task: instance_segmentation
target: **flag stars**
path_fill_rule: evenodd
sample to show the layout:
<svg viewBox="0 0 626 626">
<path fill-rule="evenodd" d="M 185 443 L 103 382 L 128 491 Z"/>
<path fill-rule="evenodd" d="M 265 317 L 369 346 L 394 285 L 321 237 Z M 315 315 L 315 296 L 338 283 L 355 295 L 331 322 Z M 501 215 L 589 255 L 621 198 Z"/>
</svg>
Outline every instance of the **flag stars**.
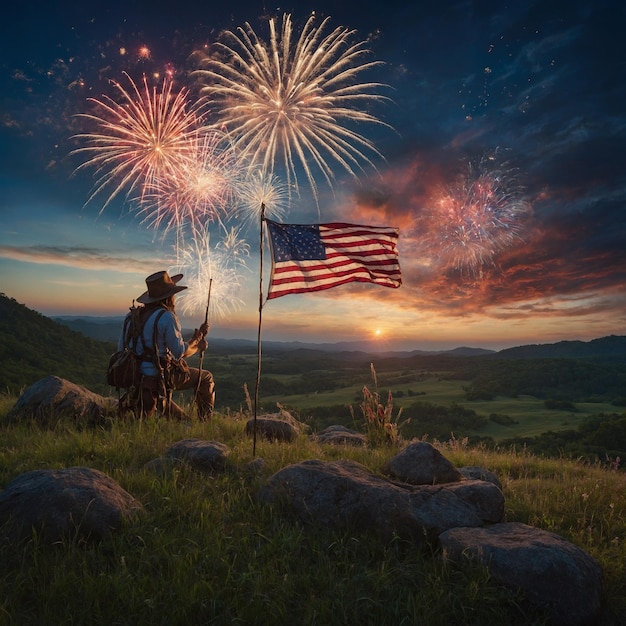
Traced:
<svg viewBox="0 0 626 626">
<path fill-rule="evenodd" d="M 320 236 L 319 227 L 316 225 L 285 225 L 276 223 L 272 223 L 272 242 L 274 253 L 274 258 L 277 262 L 293 260 L 299 261 L 306 260 L 318 260 L 326 258 L 325 248 Z"/>
</svg>

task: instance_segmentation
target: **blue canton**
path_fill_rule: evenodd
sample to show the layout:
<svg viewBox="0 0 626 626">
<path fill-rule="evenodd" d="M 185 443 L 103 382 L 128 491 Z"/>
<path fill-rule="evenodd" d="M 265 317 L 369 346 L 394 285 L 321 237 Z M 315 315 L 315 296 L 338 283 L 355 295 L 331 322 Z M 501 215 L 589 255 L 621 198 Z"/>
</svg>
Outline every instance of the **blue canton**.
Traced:
<svg viewBox="0 0 626 626">
<path fill-rule="evenodd" d="M 325 248 L 321 238 L 318 225 L 302 225 L 280 224 L 268 220 L 267 223 L 271 234 L 274 262 L 290 261 L 317 260 L 326 258 Z"/>
</svg>

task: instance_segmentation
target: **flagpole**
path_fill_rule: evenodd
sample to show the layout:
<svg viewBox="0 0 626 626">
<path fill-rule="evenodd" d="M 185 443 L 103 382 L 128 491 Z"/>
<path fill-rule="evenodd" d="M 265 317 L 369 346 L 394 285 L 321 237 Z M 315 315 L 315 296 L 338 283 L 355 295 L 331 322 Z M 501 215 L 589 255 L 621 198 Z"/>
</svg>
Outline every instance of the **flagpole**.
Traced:
<svg viewBox="0 0 626 626">
<path fill-rule="evenodd" d="M 253 456 L 256 456 L 257 422 L 257 412 L 259 393 L 261 366 L 261 332 L 262 320 L 263 298 L 263 254 L 264 248 L 263 225 L 265 217 L 265 204 L 261 202 L 260 225 L 260 235 L 259 239 L 260 243 L 259 256 L 260 260 L 259 281 L 259 318 L 257 338 L 257 370 L 255 390 L 254 405 L 253 430 Z"/>
</svg>

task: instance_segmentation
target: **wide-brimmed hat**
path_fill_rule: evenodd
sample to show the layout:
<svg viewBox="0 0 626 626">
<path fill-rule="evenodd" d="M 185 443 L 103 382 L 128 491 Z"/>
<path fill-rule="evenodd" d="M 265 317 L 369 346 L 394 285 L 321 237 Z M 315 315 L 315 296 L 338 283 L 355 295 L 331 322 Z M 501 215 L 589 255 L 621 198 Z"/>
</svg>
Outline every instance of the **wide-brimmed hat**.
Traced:
<svg viewBox="0 0 626 626">
<path fill-rule="evenodd" d="M 183 274 L 178 274 L 170 277 L 167 271 L 160 271 L 148 276 L 145 280 L 148 290 L 138 297 L 137 301 L 143 304 L 147 304 L 159 301 L 167 298 L 187 288 L 188 287 L 176 284 L 183 278 Z"/>
</svg>

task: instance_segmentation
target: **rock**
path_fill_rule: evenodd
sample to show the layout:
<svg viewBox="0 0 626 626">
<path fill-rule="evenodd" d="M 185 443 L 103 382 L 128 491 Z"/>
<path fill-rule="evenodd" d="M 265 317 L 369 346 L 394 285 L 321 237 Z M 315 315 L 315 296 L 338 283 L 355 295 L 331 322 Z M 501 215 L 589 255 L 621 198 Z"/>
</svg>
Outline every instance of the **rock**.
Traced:
<svg viewBox="0 0 626 626">
<path fill-rule="evenodd" d="M 427 442 L 416 442 L 410 444 L 388 462 L 384 472 L 392 477 L 405 482 L 417 485 L 440 484 L 463 480 L 463 475 L 435 448 Z"/>
<path fill-rule="evenodd" d="M 256 431 L 257 435 L 271 441 L 283 441 L 290 442 L 296 439 L 306 429 L 306 425 L 293 418 L 289 412 L 282 410 L 278 413 L 270 414 L 264 414 L 256 418 Z M 246 425 L 246 434 L 253 437 L 255 426 L 255 419 L 249 419 Z"/>
<path fill-rule="evenodd" d="M 229 447 L 222 443 L 214 441 L 205 441 L 197 439 L 186 439 L 178 442 L 170 446 L 166 452 L 166 458 L 173 460 L 184 462 L 196 469 L 200 471 L 212 473 L 222 471 L 226 468 L 227 462 L 227 458 L 230 453 Z"/>
<path fill-rule="evenodd" d="M 58 377 L 51 375 L 39 380 L 24 391 L 6 417 L 8 422 L 14 422 L 23 419 L 34 419 L 42 425 L 48 424 L 62 416 L 70 416 L 79 424 L 97 425 L 103 423 L 107 417 L 115 414 L 116 409 L 115 400 L 98 395 L 80 386 Z"/>
<path fill-rule="evenodd" d="M 246 464 L 245 469 L 246 472 L 253 475 L 259 474 L 263 471 L 266 466 L 265 460 L 259 457 L 257 457 Z"/>
<path fill-rule="evenodd" d="M 458 526 L 480 526 L 486 522 L 500 521 L 504 507 L 504 498 L 500 490 L 490 483 L 483 481 L 468 481 L 449 490 L 446 486 L 419 486 L 395 483 L 373 474 L 356 462 L 344 460 L 333 462 L 308 460 L 282 469 L 269 478 L 267 484 L 258 492 L 261 501 L 271 504 L 285 502 L 292 513 L 303 522 L 314 522 L 338 531 L 347 528 L 358 531 L 370 531 L 387 539 L 396 534 L 422 541 L 426 535 L 435 537 L 445 530 Z"/>
<path fill-rule="evenodd" d="M 144 464 L 143 468 L 145 471 L 153 473 L 162 478 L 171 478 L 175 470 L 180 468 L 183 464 L 182 460 L 175 458 L 166 458 L 160 457 L 151 460 Z"/>
<path fill-rule="evenodd" d="M 450 483 L 443 485 L 447 491 L 453 494 L 460 500 L 466 503 L 475 512 L 482 522 L 491 524 L 501 522 L 504 518 L 505 499 L 500 489 L 492 483 L 487 481 L 469 479 L 459 482 Z"/>
<path fill-rule="evenodd" d="M 502 484 L 496 475 L 490 471 L 477 466 L 470 466 L 458 468 L 458 471 L 466 478 L 476 480 L 484 480 L 492 483 L 502 490 Z"/>
<path fill-rule="evenodd" d="M 35 470 L 24 473 L 10 482 L 0 494 L 0 535 L 14 542 L 29 540 L 34 529 L 45 543 L 52 543 L 67 539 L 78 539 L 86 541 L 97 541 L 107 536 L 111 531 L 119 529 L 123 521 L 132 518 L 143 506 L 116 483 L 112 478 L 97 470 L 84 467 L 72 467 L 58 470 Z"/>
<path fill-rule="evenodd" d="M 487 567 L 493 579 L 502 584 L 516 589 L 521 588 L 530 602 L 551 611 L 555 626 L 578 626 L 595 624 L 600 609 L 602 591 L 602 571 L 600 565 L 590 556 L 581 549 L 555 534 L 520 523 L 503 523 L 481 528 L 453 528 L 441 534 L 440 541 L 445 559 L 460 562 L 467 557 Z"/>
<path fill-rule="evenodd" d="M 364 434 L 347 428 L 341 425 L 334 425 L 328 427 L 312 437 L 316 441 L 322 444 L 347 445 L 360 447 L 366 445 L 366 438 Z"/>
</svg>

